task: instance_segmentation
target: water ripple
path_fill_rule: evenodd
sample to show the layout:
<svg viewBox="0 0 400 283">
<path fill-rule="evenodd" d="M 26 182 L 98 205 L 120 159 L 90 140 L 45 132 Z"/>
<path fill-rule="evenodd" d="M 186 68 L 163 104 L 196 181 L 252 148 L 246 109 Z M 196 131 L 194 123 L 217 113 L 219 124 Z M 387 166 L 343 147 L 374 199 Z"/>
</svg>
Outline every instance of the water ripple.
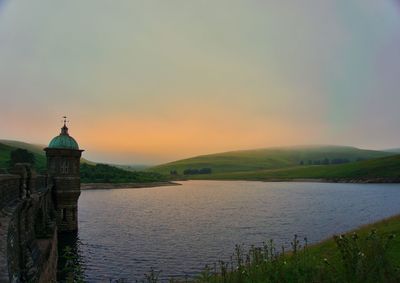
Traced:
<svg viewBox="0 0 400 283">
<path fill-rule="evenodd" d="M 206 264 L 212 264 L 220 259 L 228 261 L 236 243 L 242 243 L 246 245 L 259 244 L 272 238 L 279 244 L 288 246 L 294 234 L 308 237 L 309 241 L 313 242 L 375 220 L 399 213 L 400 189 L 398 185 L 384 185 L 283 183 L 203 181 L 184 182 L 183 186 L 146 189 L 127 189 L 83 191 L 79 200 L 79 244 L 78 251 L 83 263 L 86 282 L 107 282 L 111 279 L 125 278 L 129 282 L 142 279 L 151 269 L 162 270 L 161 279 L 192 277 L 199 273 Z"/>
</svg>

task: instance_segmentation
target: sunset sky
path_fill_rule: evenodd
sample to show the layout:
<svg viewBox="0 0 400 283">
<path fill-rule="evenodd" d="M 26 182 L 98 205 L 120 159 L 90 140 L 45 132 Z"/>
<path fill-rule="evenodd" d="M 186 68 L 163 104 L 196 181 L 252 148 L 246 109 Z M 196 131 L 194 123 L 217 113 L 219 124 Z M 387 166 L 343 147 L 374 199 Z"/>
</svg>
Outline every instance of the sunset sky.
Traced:
<svg viewBox="0 0 400 283">
<path fill-rule="evenodd" d="M 71 134 L 86 151 L 84 157 L 96 161 L 122 163 L 159 163 L 201 154 L 239 149 L 308 144 L 336 144 L 378 149 L 400 147 L 400 0 L 310 0 L 294 1 L 178 0 L 140 1 L 132 0 L 0 1 L 0 138 L 45 144 L 60 131 L 62 115 L 68 115 Z"/>
</svg>

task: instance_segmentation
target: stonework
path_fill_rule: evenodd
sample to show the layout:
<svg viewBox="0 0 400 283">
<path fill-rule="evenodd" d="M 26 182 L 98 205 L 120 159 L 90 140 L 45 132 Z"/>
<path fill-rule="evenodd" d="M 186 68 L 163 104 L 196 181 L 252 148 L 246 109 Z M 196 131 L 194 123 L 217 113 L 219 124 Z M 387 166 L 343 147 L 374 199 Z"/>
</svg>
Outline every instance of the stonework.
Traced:
<svg viewBox="0 0 400 283">
<path fill-rule="evenodd" d="M 53 189 L 54 202 L 57 213 L 57 225 L 60 232 L 76 231 L 78 229 L 77 210 L 78 199 L 80 195 L 80 172 L 79 167 L 82 150 L 70 149 L 46 148 L 47 164 L 49 177 L 52 178 L 54 185 Z"/>
<path fill-rule="evenodd" d="M 64 125 L 59 136 L 54 138 L 46 149 L 48 171 L 46 176 L 36 174 L 29 164 L 16 164 L 8 173 L 5 169 L 0 171 L 0 283 L 7 282 L 17 283 L 22 282 L 56 282 L 58 256 L 57 251 L 58 232 L 69 232 L 78 230 L 77 205 L 80 194 L 80 158 L 83 150 L 79 150 L 78 144 L 69 134 L 64 120 Z"/>
<path fill-rule="evenodd" d="M 0 190 L 1 194 L 0 219 L 0 282 L 56 282 L 57 250 L 57 230 L 51 190 L 51 184 L 47 184 L 47 180 L 46 176 L 36 176 L 35 172 L 26 164 L 17 164 L 12 172 L 19 172 L 15 174 L 0 175 Z"/>
</svg>

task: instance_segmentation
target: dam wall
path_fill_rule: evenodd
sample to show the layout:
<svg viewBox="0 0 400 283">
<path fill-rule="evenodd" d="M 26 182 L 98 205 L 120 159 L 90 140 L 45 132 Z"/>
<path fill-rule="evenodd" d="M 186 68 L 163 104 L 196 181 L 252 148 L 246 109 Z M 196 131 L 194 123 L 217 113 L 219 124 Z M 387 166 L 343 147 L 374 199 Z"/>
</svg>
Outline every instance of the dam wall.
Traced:
<svg viewBox="0 0 400 283">
<path fill-rule="evenodd" d="M 54 207 L 52 192 L 53 185 L 47 176 L 36 174 L 29 164 L 25 164 L 19 163 L 7 173 L 0 174 L 0 283 L 7 282 L 56 282 L 57 266 L 57 236 L 56 213 Z"/>
</svg>

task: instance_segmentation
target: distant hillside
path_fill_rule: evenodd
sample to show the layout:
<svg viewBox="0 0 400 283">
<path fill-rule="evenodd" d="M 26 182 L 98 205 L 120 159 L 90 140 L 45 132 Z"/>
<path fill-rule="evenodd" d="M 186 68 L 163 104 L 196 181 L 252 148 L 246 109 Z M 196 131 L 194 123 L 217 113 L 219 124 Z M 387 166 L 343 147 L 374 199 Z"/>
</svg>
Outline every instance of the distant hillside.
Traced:
<svg viewBox="0 0 400 283">
<path fill-rule="evenodd" d="M 390 149 L 384 150 L 385 152 L 396 153 L 400 154 L 400 148 L 393 148 L 395 149 Z"/>
<path fill-rule="evenodd" d="M 300 147 L 293 147 L 271 148 L 253 150 L 237 151 L 207 155 L 200 156 L 168 163 L 150 168 L 149 170 L 160 173 L 168 174 L 172 171 L 177 171 L 177 175 L 182 175 L 185 169 L 195 169 L 210 168 L 213 174 L 236 172 L 254 171 L 285 168 L 298 166 L 300 164 L 308 165 L 322 163 L 328 159 L 328 162 L 336 161 L 345 162 L 351 162 L 388 156 L 393 155 L 393 153 L 385 152 L 381 151 L 365 150 L 352 147 L 338 146 L 304 146 Z"/>
<path fill-rule="evenodd" d="M 47 146 L 44 145 L 27 143 L 19 141 L 9 140 L 0 140 L 0 143 L 11 147 L 25 149 L 35 154 L 44 155 L 43 149 Z"/>
<path fill-rule="evenodd" d="M 7 162 L 10 160 L 10 152 L 18 148 L 20 148 L 25 149 L 33 153 L 35 158 L 35 167 L 39 172 L 45 170 L 46 168 L 46 159 L 44 151 L 41 149 L 40 151 L 40 146 L 36 145 L 31 145 L 26 143 L 18 142 L 14 143 L 11 141 L 6 141 L 0 140 L 0 168 L 7 168 L 8 166 Z"/>
<path fill-rule="evenodd" d="M 134 164 L 126 165 L 118 164 L 106 163 L 111 166 L 112 166 L 128 171 L 133 171 L 144 170 L 148 168 L 149 166 L 150 165 L 138 164 Z"/>
<path fill-rule="evenodd" d="M 153 172 L 128 171 L 112 166 L 104 164 L 88 165 L 90 164 L 81 164 L 80 168 L 81 178 L 82 183 L 141 183 L 162 182 L 167 181 L 166 176 Z"/>
<path fill-rule="evenodd" d="M 128 167 L 132 170 L 125 170 L 122 168 L 118 168 L 114 166 L 103 164 L 98 164 L 81 158 L 81 179 L 82 183 L 143 183 L 162 182 L 166 181 L 166 177 L 160 174 L 153 172 L 147 172 L 133 171 L 133 167 Z M 42 150 L 47 146 L 41 145 L 36 145 L 18 141 L 0 140 L 0 168 L 7 168 L 10 157 L 10 152 L 18 148 L 25 149 L 34 154 L 35 160 L 35 167 L 37 171 L 41 172 L 46 170 L 46 162 L 45 152 Z"/>
<path fill-rule="evenodd" d="M 244 172 L 224 173 L 209 175 L 196 175 L 189 177 L 192 179 L 201 179 L 240 180 L 280 181 L 302 179 L 315 179 L 331 181 L 349 181 L 382 182 L 400 182 L 400 155 L 386 157 L 339 165 L 319 166 L 299 166 L 287 168 L 253 171 L 254 172 Z"/>
</svg>

